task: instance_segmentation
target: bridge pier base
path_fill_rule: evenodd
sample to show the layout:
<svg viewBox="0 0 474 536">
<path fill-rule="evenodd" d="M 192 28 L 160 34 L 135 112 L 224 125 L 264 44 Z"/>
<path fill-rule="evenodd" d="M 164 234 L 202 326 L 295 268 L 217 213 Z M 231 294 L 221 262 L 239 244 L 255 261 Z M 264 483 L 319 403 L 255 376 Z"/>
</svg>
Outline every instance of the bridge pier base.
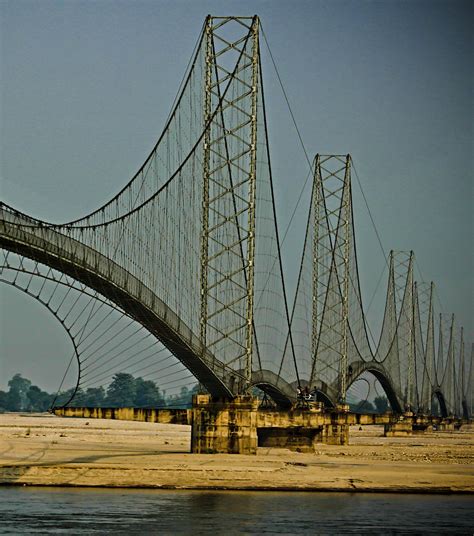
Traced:
<svg viewBox="0 0 474 536">
<path fill-rule="evenodd" d="M 407 412 L 399 416 L 398 420 L 389 423 L 384 425 L 384 437 L 404 437 L 413 435 L 414 423 L 414 414 L 411 412 Z"/>
<path fill-rule="evenodd" d="M 323 427 L 307 427 L 300 426 L 291 428 L 271 427 L 258 428 L 258 447 L 277 448 L 286 448 L 293 451 L 302 452 L 313 452 L 315 443 L 317 443 L 321 436 Z"/>
<path fill-rule="evenodd" d="M 286 448 L 292 451 L 301 452 L 314 452 L 317 448 L 317 444 L 346 445 L 349 441 L 349 426 L 345 424 L 323 424 L 323 425 L 311 427 L 295 426 L 285 428 L 279 427 L 268 427 L 258 428 L 258 446 L 272 448 Z"/>
<path fill-rule="evenodd" d="M 346 445 L 349 441 L 349 415 L 345 409 L 330 413 L 297 410 L 265 412 L 258 412 L 259 400 L 250 396 L 239 396 L 232 400 L 212 400 L 209 395 L 194 395 L 193 400 L 191 440 L 191 453 L 202 453 L 256 454 L 257 447 L 284 448 L 300 452 L 314 452 L 318 443 L 338 445 Z"/>
<path fill-rule="evenodd" d="M 318 443 L 321 443 L 333 445 L 349 445 L 349 426 L 346 424 L 331 424 L 323 426 L 321 437 Z"/>
<path fill-rule="evenodd" d="M 449 419 L 444 419 L 438 424 L 437 429 L 440 431 L 455 431 L 456 429 L 455 423 L 453 420 Z M 459 429 L 459 426 L 456 428 Z"/>
<path fill-rule="evenodd" d="M 348 412 L 348 406 L 342 405 L 331 411 L 324 411 L 320 408 L 310 408 L 306 409 L 296 408 L 286 411 L 270 411 L 258 413 L 258 446 L 270 448 L 285 448 L 299 452 L 314 452 L 317 448 L 317 444 L 345 445 L 349 444 L 349 430 L 350 424 L 354 424 L 354 416 Z"/>
<path fill-rule="evenodd" d="M 410 419 L 403 421 L 395 422 L 384 425 L 384 437 L 402 437 L 411 436 L 413 433 L 413 425 Z"/>
<path fill-rule="evenodd" d="M 210 395 L 194 395 L 193 400 L 191 442 L 191 453 L 198 453 L 257 454 L 257 418 L 258 400 L 250 396 L 239 396 L 230 401 L 212 401 Z"/>
</svg>

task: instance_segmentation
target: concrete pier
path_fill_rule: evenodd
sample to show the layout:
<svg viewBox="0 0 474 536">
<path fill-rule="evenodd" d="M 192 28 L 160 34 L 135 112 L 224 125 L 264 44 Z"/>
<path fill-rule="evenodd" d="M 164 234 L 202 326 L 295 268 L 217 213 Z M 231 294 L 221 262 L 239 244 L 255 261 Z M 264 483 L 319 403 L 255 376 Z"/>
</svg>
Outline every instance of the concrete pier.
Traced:
<svg viewBox="0 0 474 536">
<path fill-rule="evenodd" d="M 467 423 L 467 420 L 452 417 L 450 418 L 445 418 L 433 416 L 421 415 L 416 415 L 409 413 L 394 418 L 389 422 L 384 424 L 384 433 L 385 437 L 400 437 L 409 436 L 414 433 L 418 434 L 433 430 L 452 432 L 459 429 L 463 423 Z"/>
<path fill-rule="evenodd" d="M 296 409 L 285 411 L 258 411 L 259 399 L 241 395 L 230 401 L 213 400 L 207 395 L 196 395 L 193 400 L 191 449 L 193 453 L 224 453 L 255 454 L 258 447 L 278 447 L 300 452 L 313 452 L 317 443 L 344 445 L 348 444 L 351 419 L 346 407 L 337 409 L 330 413 L 321 411 L 321 409 Z"/>
<path fill-rule="evenodd" d="M 411 420 L 405 420 L 403 421 L 395 422 L 384 425 L 384 437 L 405 437 L 413 435 L 413 426 Z"/>
<path fill-rule="evenodd" d="M 205 453 L 256 454 L 258 445 L 257 432 L 257 421 L 258 399 L 248 396 L 239 396 L 230 401 L 213 401 L 209 395 L 194 395 L 193 400 L 191 442 L 191 452 L 201 454 Z"/>
</svg>

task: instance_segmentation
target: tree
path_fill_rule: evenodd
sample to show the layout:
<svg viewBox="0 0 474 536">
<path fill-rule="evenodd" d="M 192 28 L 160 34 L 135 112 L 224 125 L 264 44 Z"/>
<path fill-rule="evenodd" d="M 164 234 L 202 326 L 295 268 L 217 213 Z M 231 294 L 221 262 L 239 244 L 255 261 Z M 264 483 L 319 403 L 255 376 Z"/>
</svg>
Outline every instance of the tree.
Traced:
<svg viewBox="0 0 474 536">
<path fill-rule="evenodd" d="M 387 398 L 383 396 L 377 396 L 374 400 L 374 402 L 376 409 L 378 413 L 384 413 L 388 410 L 389 406 L 389 403 Z"/>
<path fill-rule="evenodd" d="M 101 386 L 97 388 L 89 388 L 84 392 L 80 387 L 76 390 L 72 388 L 59 394 L 55 402 L 55 406 L 61 406 L 65 404 L 70 400 L 68 404 L 71 407 L 99 407 L 104 405 L 105 395 L 104 388 Z M 75 394 L 71 401 L 70 399 L 73 394 Z"/>
<path fill-rule="evenodd" d="M 59 394 L 54 402 L 55 407 L 61 406 L 67 403 L 70 399 L 73 394 L 74 394 L 75 388 L 73 387 Z M 81 392 L 79 388 L 78 392 L 71 401 L 70 404 L 72 406 L 76 405 L 78 406 L 81 404 L 76 404 L 76 397 L 78 393 L 80 394 Z M 53 399 L 54 401 L 54 396 Z"/>
<path fill-rule="evenodd" d="M 368 400 L 363 400 L 359 405 L 358 413 L 371 413 L 375 412 L 375 408 L 374 407 Z"/>
<path fill-rule="evenodd" d="M 131 374 L 123 373 L 116 373 L 114 376 L 112 381 L 107 390 L 106 405 L 110 407 L 132 407 L 134 406 L 136 391 L 135 384 L 135 380 Z"/>
<path fill-rule="evenodd" d="M 375 409 L 373 405 L 368 401 L 366 400 L 362 400 L 364 401 L 361 401 L 349 403 L 350 409 L 352 412 L 359 413 L 374 413 Z"/>
<path fill-rule="evenodd" d="M 140 377 L 135 379 L 135 407 L 153 407 L 162 406 L 166 404 L 163 398 L 157 385 L 153 381 L 149 380 L 144 380 Z"/>
<path fill-rule="evenodd" d="M 8 396 L 6 392 L 2 391 L 0 391 L 0 412 L 7 410 L 7 406 Z"/>
<path fill-rule="evenodd" d="M 28 405 L 28 411 L 44 412 L 48 410 L 52 402 L 53 396 L 46 392 L 41 390 L 40 388 L 35 385 L 31 385 L 27 393 Z"/>
<path fill-rule="evenodd" d="M 83 407 L 87 405 L 86 402 L 86 396 L 83 390 L 79 387 L 76 391 L 73 398 L 69 404 L 70 406 L 79 407 Z M 74 388 L 70 391 L 74 392 Z M 67 402 L 67 400 L 64 401 Z"/>
<path fill-rule="evenodd" d="M 7 394 L 7 408 L 11 411 L 20 411 L 25 410 L 28 404 L 27 393 L 31 385 L 31 381 L 27 379 L 22 377 L 21 374 L 16 374 L 8 381 L 9 390 Z"/>
<path fill-rule="evenodd" d="M 100 407 L 104 404 L 105 396 L 105 389 L 101 386 L 96 388 L 88 388 L 84 394 L 84 406 L 89 407 Z"/>
<path fill-rule="evenodd" d="M 190 391 L 187 386 L 182 386 L 179 394 L 171 395 L 166 399 L 167 405 L 177 407 L 188 408 L 192 406 L 192 396 L 199 393 L 199 384 L 196 384 Z"/>
</svg>

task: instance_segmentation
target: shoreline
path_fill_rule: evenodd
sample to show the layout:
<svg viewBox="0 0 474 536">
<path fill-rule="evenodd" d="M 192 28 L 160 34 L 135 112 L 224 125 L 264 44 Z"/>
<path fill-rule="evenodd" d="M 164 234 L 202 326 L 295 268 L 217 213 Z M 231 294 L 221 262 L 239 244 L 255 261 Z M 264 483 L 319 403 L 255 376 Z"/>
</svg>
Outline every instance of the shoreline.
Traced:
<svg viewBox="0 0 474 536">
<path fill-rule="evenodd" d="M 56 489 L 60 488 L 84 490 L 106 490 L 157 491 L 211 491 L 234 492 L 257 492 L 266 493 L 270 492 L 299 493 L 357 493 L 363 494 L 426 495 L 462 495 L 467 496 L 474 495 L 474 490 L 470 489 L 460 490 L 437 488 L 424 489 L 426 488 L 392 488 L 388 490 L 383 488 L 378 489 L 370 488 L 353 488 L 353 489 L 329 487 L 330 488 L 316 487 L 312 488 L 292 487 L 233 487 L 211 486 L 180 487 L 171 485 L 155 486 L 151 485 L 147 486 L 133 485 L 122 486 L 118 485 L 107 485 L 83 484 L 77 485 L 68 483 L 60 484 L 36 483 L 32 484 L 22 483 L 13 483 L 0 483 L 0 488 L 49 488 Z"/>
<path fill-rule="evenodd" d="M 381 426 L 353 427 L 349 446 L 319 445 L 315 453 L 298 453 L 283 449 L 259 448 L 256 456 L 224 454 L 189 454 L 190 426 L 172 425 L 96 419 L 64 418 L 49 415 L 1 414 L 0 419 L 0 486 L 21 486 L 118 489 L 235 491 L 328 492 L 419 494 L 474 494 L 474 430 L 471 424 L 465 431 L 428 433 L 404 438 L 385 438 L 381 436 Z"/>
</svg>

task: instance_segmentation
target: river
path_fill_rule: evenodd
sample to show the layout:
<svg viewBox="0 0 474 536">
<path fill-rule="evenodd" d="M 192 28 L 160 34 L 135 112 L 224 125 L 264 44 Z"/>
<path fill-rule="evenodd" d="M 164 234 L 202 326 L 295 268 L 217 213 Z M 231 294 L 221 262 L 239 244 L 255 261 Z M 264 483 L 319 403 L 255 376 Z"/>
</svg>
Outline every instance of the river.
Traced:
<svg viewBox="0 0 474 536">
<path fill-rule="evenodd" d="M 0 534 L 91 534 L 188 535 L 211 534 L 215 536 L 241 534 L 431 534 L 473 534 L 474 524 L 473 508 L 474 498 L 468 495 L 435 495 L 347 493 L 186 491 L 142 490 L 123 490 L 67 488 L 0 487 Z"/>
</svg>

